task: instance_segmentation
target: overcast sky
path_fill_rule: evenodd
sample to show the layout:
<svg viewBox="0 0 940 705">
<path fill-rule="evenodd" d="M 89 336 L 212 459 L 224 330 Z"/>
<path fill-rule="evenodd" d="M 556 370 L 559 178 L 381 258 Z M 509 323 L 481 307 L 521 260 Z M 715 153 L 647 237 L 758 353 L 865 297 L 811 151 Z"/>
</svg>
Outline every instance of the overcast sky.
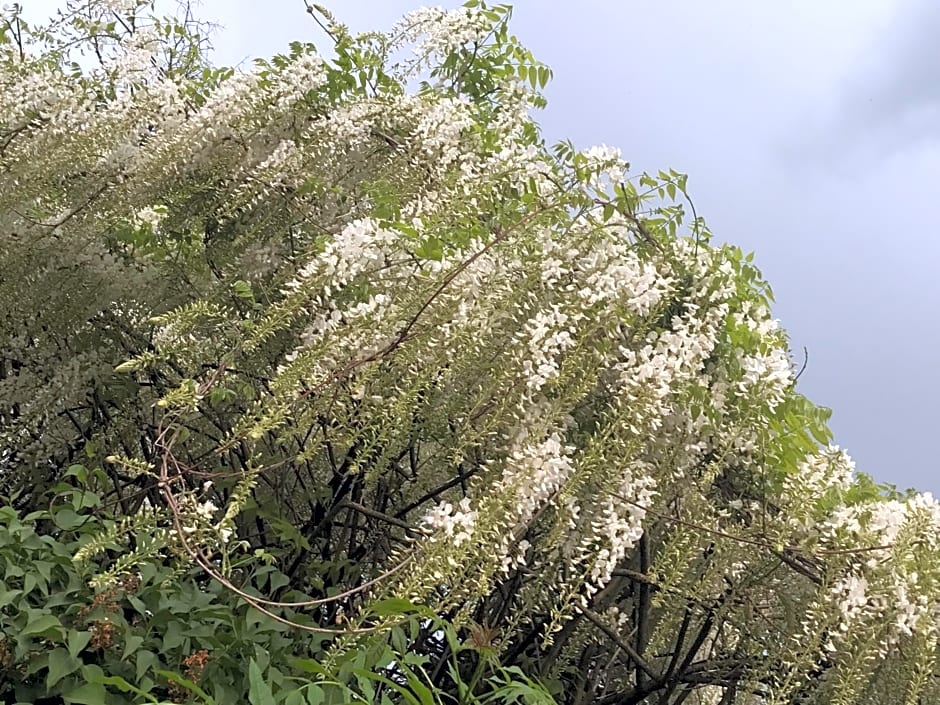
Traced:
<svg viewBox="0 0 940 705">
<path fill-rule="evenodd" d="M 940 395 L 939 332 L 940 257 L 935 208 L 940 196 L 940 6 L 935 0 L 781 0 L 773 3 L 750 0 L 659 0 L 581 0 L 576 4 L 541 0 L 516 0 L 512 29 L 556 74 L 547 91 L 550 106 L 538 116 L 548 139 L 571 138 L 579 148 L 602 143 L 619 146 L 636 171 L 673 167 L 688 174 L 693 201 L 717 237 L 752 251 L 776 293 L 775 314 L 789 331 L 795 356 L 809 349 L 809 364 L 798 385 L 813 401 L 832 408 L 836 442 L 850 451 L 860 468 L 880 480 L 940 492 L 933 439 L 940 416 L 935 401 Z M 218 60 L 227 64 L 284 50 L 291 39 L 327 43 L 298 0 L 202 0 L 200 14 L 223 25 L 215 39 Z M 384 29 L 419 3 L 399 0 L 321 0 L 355 30 Z M 60 4 L 55 0 L 24 0 L 31 15 Z"/>
</svg>

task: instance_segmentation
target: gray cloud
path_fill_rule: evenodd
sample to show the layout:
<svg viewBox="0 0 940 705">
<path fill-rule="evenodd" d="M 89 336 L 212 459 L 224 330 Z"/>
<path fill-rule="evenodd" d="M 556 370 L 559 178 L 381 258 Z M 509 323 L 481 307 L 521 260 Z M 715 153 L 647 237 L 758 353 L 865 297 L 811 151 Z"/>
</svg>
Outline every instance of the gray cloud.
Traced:
<svg viewBox="0 0 940 705">
<path fill-rule="evenodd" d="M 940 5 L 932 0 L 908 0 L 897 4 L 895 10 L 860 54 L 838 90 L 834 107 L 825 130 L 834 147 L 829 152 L 846 149 L 870 156 L 874 153 L 885 155 L 912 148 L 940 139 Z"/>
</svg>

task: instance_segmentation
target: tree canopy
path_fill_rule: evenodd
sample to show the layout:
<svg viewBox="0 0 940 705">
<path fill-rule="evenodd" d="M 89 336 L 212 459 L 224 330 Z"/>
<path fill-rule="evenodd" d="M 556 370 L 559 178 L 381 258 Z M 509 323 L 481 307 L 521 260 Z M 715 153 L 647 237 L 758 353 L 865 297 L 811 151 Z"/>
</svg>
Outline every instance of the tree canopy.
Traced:
<svg viewBox="0 0 940 705">
<path fill-rule="evenodd" d="M 935 703 L 939 701 L 940 505 L 930 496 L 877 485 L 832 440 L 825 411 L 800 394 L 785 332 L 771 314 L 772 292 L 748 254 L 714 240 L 689 199 L 686 176 L 671 170 L 633 176 L 617 148 L 545 143 L 535 117 L 551 74 L 509 31 L 510 7 L 469 0 L 461 9 L 417 9 L 388 31 L 354 35 L 322 6 L 306 5 L 323 46 L 300 42 L 244 71 L 211 64 L 205 26 L 185 7 L 165 18 L 143 0 L 71 0 L 56 18 L 34 27 L 8 7 L 0 24 L 0 524 L 0 692 L 8 703 L 508 703 L 707 705 Z"/>
</svg>

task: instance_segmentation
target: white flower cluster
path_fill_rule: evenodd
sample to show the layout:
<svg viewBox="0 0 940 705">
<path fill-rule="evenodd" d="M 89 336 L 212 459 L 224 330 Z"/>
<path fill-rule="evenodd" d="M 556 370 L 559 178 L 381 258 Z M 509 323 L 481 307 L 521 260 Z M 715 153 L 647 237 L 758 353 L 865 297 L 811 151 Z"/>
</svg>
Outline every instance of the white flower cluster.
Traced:
<svg viewBox="0 0 940 705">
<path fill-rule="evenodd" d="M 526 379 L 526 385 L 530 392 L 537 392 L 549 381 L 557 377 L 559 372 L 559 364 L 558 357 L 575 343 L 575 322 L 572 317 L 559 310 L 557 306 L 545 311 L 540 311 L 527 325 L 525 331 L 529 356 L 524 360 L 522 369 Z"/>
<path fill-rule="evenodd" d="M 477 511 L 471 509 L 469 498 L 462 498 L 455 508 L 451 503 L 438 504 L 424 516 L 421 522 L 433 532 L 430 541 L 439 540 L 443 537 L 449 538 L 456 547 L 471 539 L 477 518 Z"/>
<path fill-rule="evenodd" d="M 742 355 L 740 359 L 742 375 L 737 385 L 737 392 L 744 397 L 753 397 L 756 393 L 765 407 L 771 412 L 782 402 L 794 381 L 794 377 L 790 360 L 787 351 L 781 347 L 773 347 L 768 352 Z"/>
<path fill-rule="evenodd" d="M 408 14 L 393 28 L 393 33 L 401 33 L 403 39 L 415 43 L 414 52 L 422 62 L 428 60 L 432 55 L 444 56 L 465 45 L 481 41 L 491 29 L 491 23 L 479 10 L 468 8 L 461 8 L 446 10 L 440 7 L 423 7 Z"/>
<path fill-rule="evenodd" d="M 854 575 L 848 575 L 837 582 L 830 588 L 830 593 L 836 602 L 842 616 L 840 631 L 847 632 L 856 618 L 860 615 L 869 602 L 869 598 L 867 594 L 868 582 L 864 576 Z"/>
<path fill-rule="evenodd" d="M 570 456 L 574 448 L 563 444 L 561 435 L 557 432 L 552 432 L 543 442 L 528 444 L 511 455 L 507 461 L 498 485 L 501 490 L 508 491 L 513 498 L 512 505 L 512 518 L 514 526 L 524 526 L 546 502 L 552 499 L 558 490 L 571 475 L 574 469 L 574 464 Z"/>
<path fill-rule="evenodd" d="M 785 477 L 781 500 L 788 503 L 788 515 L 793 525 L 806 530 L 815 524 L 814 511 L 817 503 L 832 491 L 844 491 L 849 488 L 854 477 L 855 464 L 847 452 L 836 446 L 831 446 L 806 458 L 799 464 L 795 473 Z"/>
<path fill-rule="evenodd" d="M 316 344 L 325 342 L 330 335 L 342 329 L 343 335 L 337 339 L 329 339 L 333 346 L 356 350 L 360 356 L 366 356 L 388 342 L 388 338 L 380 324 L 392 307 L 389 297 L 382 293 L 377 293 L 366 300 L 354 303 L 342 309 L 329 302 L 326 309 L 317 313 L 308 324 L 300 335 L 300 345 L 285 356 L 285 364 L 278 368 L 280 373 L 286 372 L 286 365 L 296 361 L 302 353 L 309 354 Z M 318 354 L 316 350 L 316 372 L 311 379 L 320 379 L 320 376 L 340 363 L 342 356 Z M 372 320 L 375 324 L 368 326 L 355 325 L 364 320 Z"/>
<path fill-rule="evenodd" d="M 117 58 L 118 69 L 117 73 L 123 80 L 132 85 L 137 86 L 149 78 L 157 78 L 160 74 L 157 53 L 161 47 L 160 37 L 153 28 L 140 28 L 124 46 L 125 51 Z"/>
<path fill-rule="evenodd" d="M 644 534 L 643 522 L 646 516 L 646 508 L 651 505 L 655 494 L 655 480 L 640 463 L 623 471 L 623 479 L 617 491 L 604 500 L 602 509 L 592 521 L 591 530 L 592 535 L 585 537 L 585 548 L 590 548 L 593 558 L 585 587 L 585 597 L 590 597 L 609 583 L 614 570 Z"/>
<path fill-rule="evenodd" d="M 256 168 L 257 173 L 266 175 L 268 183 L 276 186 L 281 185 L 286 185 L 286 179 L 287 165 L 298 153 L 297 145 L 292 139 L 284 139 L 279 142 L 277 146 Z"/>
<path fill-rule="evenodd" d="M 911 508 L 911 502 L 901 502 L 897 500 L 889 500 L 859 504 L 840 505 L 835 508 L 822 526 L 824 536 L 834 537 L 838 534 L 845 534 L 869 538 L 881 546 L 889 546 L 895 542 L 904 525 Z M 878 555 L 871 558 L 874 563 L 881 559 Z"/>
<path fill-rule="evenodd" d="M 140 209 L 135 213 L 135 221 L 140 224 L 146 224 L 155 231 L 158 230 L 166 218 L 168 212 L 166 206 L 147 206 Z"/>
<path fill-rule="evenodd" d="M 296 360 L 301 351 L 328 334 L 353 321 L 371 318 L 378 321 L 387 313 L 391 304 L 390 298 L 384 292 L 371 295 L 367 301 L 355 302 L 344 310 L 338 307 L 334 296 L 359 274 L 383 264 L 398 238 L 396 233 L 380 228 L 375 220 L 367 218 L 350 222 L 326 246 L 321 254 L 313 258 L 299 270 L 297 276 L 285 285 L 285 294 L 313 287 L 314 301 L 320 307 L 301 336 L 302 345 L 287 356 L 287 363 Z M 364 338 L 375 339 L 375 335 L 382 336 L 381 327 L 373 326 L 358 331 L 360 335 L 358 350 L 371 345 Z"/>
<path fill-rule="evenodd" d="M 310 260 L 298 273 L 298 277 L 286 285 L 288 289 L 299 288 L 305 280 L 315 277 L 327 277 L 329 281 L 325 293 L 327 297 L 350 282 L 354 277 L 371 267 L 381 266 L 385 261 L 387 254 L 398 238 L 396 233 L 379 227 L 378 222 L 370 218 L 356 219 L 344 227 L 326 246 L 322 254 Z"/>
<path fill-rule="evenodd" d="M 124 14 L 132 12 L 138 8 L 143 3 L 142 0 L 99 0 L 102 7 L 112 12 L 120 14 Z"/>
<path fill-rule="evenodd" d="M 331 112 L 329 116 L 315 122 L 311 129 L 321 131 L 338 144 L 349 144 L 354 145 L 366 143 L 372 132 L 377 126 L 383 113 L 388 114 L 397 114 L 398 104 L 393 102 L 384 104 L 377 101 L 361 100 L 339 107 Z M 394 101 L 390 97 L 387 101 Z"/>
<path fill-rule="evenodd" d="M 910 542 L 914 530 L 926 546 L 936 546 L 940 541 L 940 504 L 928 492 L 905 500 L 883 500 L 837 506 L 822 527 L 822 536 L 831 541 L 842 540 L 840 544 L 863 545 L 870 547 L 859 555 L 857 562 L 858 575 L 850 574 L 833 587 L 832 596 L 842 618 L 840 628 L 845 638 L 859 627 L 851 628 L 864 615 L 882 634 L 879 640 L 879 652 L 884 654 L 902 639 L 918 633 L 928 638 L 937 638 L 940 615 L 940 605 L 930 600 L 925 592 L 937 579 L 936 565 L 919 565 L 915 558 L 915 548 Z M 885 634 L 879 627 L 889 625 L 889 629 Z"/>
<path fill-rule="evenodd" d="M 779 330 L 779 321 L 771 317 L 770 312 L 764 305 L 755 303 L 749 303 L 740 311 L 734 312 L 731 316 L 732 321 L 737 325 L 743 326 L 749 330 L 756 333 L 762 337 L 767 337 Z"/>
<path fill-rule="evenodd" d="M 474 122 L 469 106 L 465 101 L 457 98 L 440 98 L 434 101 L 424 100 L 424 109 L 420 111 L 413 132 L 413 137 L 428 157 L 433 157 L 438 163 L 438 167 L 442 170 L 467 153 L 461 146 L 461 136 L 468 129 L 473 126 Z"/>
<path fill-rule="evenodd" d="M 212 500 L 200 501 L 191 496 L 185 496 L 180 499 L 182 505 L 186 508 L 188 516 L 194 518 L 196 523 L 183 525 L 182 530 L 184 534 L 192 536 L 198 532 L 207 530 L 213 532 L 222 544 L 228 543 L 234 533 L 231 523 L 225 516 L 219 521 L 214 521 L 220 509 Z M 169 529 L 169 535 L 174 537 L 177 533 L 176 529 Z M 212 486 L 210 481 L 206 486 Z"/>
<path fill-rule="evenodd" d="M 637 433 L 644 433 L 640 429 L 646 426 L 645 432 L 655 432 L 671 412 L 669 401 L 677 388 L 684 382 L 689 382 L 702 372 L 705 361 L 714 348 L 721 323 L 727 314 L 728 304 L 721 303 L 701 313 L 697 303 L 685 302 L 686 317 L 674 317 L 671 330 L 647 333 L 645 344 L 638 349 L 621 347 L 623 362 L 618 366 L 624 399 L 640 401 L 632 428 Z"/>
<path fill-rule="evenodd" d="M 300 100 L 309 92 L 321 87 L 327 81 L 327 73 L 325 65 L 322 59 L 315 55 L 302 53 L 278 75 L 279 80 L 273 88 L 277 95 L 275 109 L 279 111 L 287 109 Z"/>
<path fill-rule="evenodd" d="M 603 188 L 610 184 L 616 185 L 623 181 L 627 165 L 623 159 L 620 149 L 604 145 L 596 145 L 583 152 L 586 163 L 585 168 L 592 174 L 588 184 L 596 188 Z"/>
<path fill-rule="evenodd" d="M 611 236 L 605 237 L 574 263 L 577 269 L 585 274 L 578 296 L 589 306 L 602 302 L 622 300 L 638 316 L 647 316 L 662 298 L 673 286 L 673 280 L 661 272 L 652 262 L 642 262 L 625 237 L 615 238 L 620 232 L 615 224 L 609 224 Z"/>
<path fill-rule="evenodd" d="M 195 513 L 207 521 L 211 521 L 214 517 L 219 508 L 210 500 L 203 502 L 197 502 L 195 505 Z"/>
<path fill-rule="evenodd" d="M 495 150 L 482 158 L 472 157 L 463 157 L 460 164 L 461 176 L 460 190 L 467 194 L 489 182 L 493 174 L 502 174 L 509 186 L 522 190 L 528 190 L 531 182 L 537 194 L 544 196 L 558 189 L 551 179 L 552 170 L 550 165 L 533 145 L 528 145 L 514 138 L 514 133 L 518 132 L 521 115 L 504 116 L 503 124 L 508 133 Z"/>
<path fill-rule="evenodd" d="M 3 85 L 3 91 L 0 95 L 0 105 L 3 109 L 3 123 L 6 127 L 15 129 L 21 121 L 25 122 L 35 118 L 42 120 L 51 119 L 61 119 L 59 115 L 75 112 L 83 101 L 75 94 L 75 88 L 67 85 L 60 73 L 55 72 L 43 66 L 17 78 L 13 85 Z"/>
<path fill-rule="evenodd" d="M 894 616 L 892 627 L 893 634 L 888 638 L 888 643 L 895 643 L 899 638 L 912 635 L 916 632 L 922 631 L 930 635 L 936 635 L 938 628 L 938 610 L 937 605 L 931 605 L 927 596 L 923 593 L 919 575 L 915 570 L 902 576 L 895 576 L 894 594 L 888 596 L 893 608 Z"/>
</svg>

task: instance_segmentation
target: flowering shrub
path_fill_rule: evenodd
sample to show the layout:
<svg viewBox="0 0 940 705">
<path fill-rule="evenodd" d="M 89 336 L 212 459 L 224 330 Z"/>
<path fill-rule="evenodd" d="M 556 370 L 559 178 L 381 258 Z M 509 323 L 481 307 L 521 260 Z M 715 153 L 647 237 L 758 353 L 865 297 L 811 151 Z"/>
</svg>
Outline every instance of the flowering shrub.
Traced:
<svg viewBox="0 0 940 705">
<path fill-rule="evenodd" d="M 302 42 L 244 72 L 208 65 L 197 23 L 148 16 L 145 3 L 86 1 L 46 28 L 29 28 L 13 9 L 0 43 L 0 248 L 2 320 L 0 480 L 18 505 L 37 508 L 75 460 L 100 469 L 84 481 L 108 502 L 96 511 L 112 521 L 76 549 L 76 561 L 96 566 L 91 583 L 108 596 L 143 564 L 196 569 L 274 623 L 330 644 L 310 667 L 325 681 L 357 674 L 392 702 L 416 702 L 430 686 L 438 698 L 535 697 L 534 677 L 565 703 L 833 703 L 932 702 L 938 699 L 937 654 L 939 504 L 928 495 L 902 495 L 871 483 L 831 441 L 825 412 L 798 394 L 785 334 L 770 314 L 771 292 L 748 255 L 715 242 L 687 196 L 685 176 L 672 171 L 631 178 L 618 149 L 545 144 L 532 117 L 550 73 L 508 33 L 509 8 L 471 1 L 458 10 L 418 10 L 387 32 L 355 36 L 318 5 L 307 8 L 327 33 L 335 59 Z M 252 587 L 245 575 L 271 563 L 278 578 Z M 193 674 L 213 667 L 194 651 L 180 667 Z M 72 60 L 85 48 L 99 64 L 87 69 Z M 253 702 L 268 702 L 256 676 Z"/>
</svg>

